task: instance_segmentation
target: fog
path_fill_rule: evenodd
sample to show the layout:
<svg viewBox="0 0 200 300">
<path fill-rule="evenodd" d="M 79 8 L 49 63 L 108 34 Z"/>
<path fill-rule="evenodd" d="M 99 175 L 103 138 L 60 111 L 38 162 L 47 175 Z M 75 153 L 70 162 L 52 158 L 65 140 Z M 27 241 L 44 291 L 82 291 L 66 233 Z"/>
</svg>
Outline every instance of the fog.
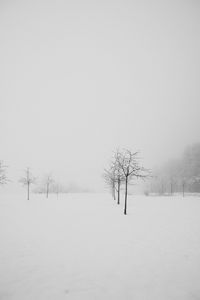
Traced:
<svg viewBox="0 0 200 300">
<path fill-rule="evenodd" d="M 0 0 L 0 136 L 1 140 L 0 157 L 9 167 L 8 174 L 13 182 L 17 182 L 25 167 L 29 166 L 37 177 L 50 172 L 59 181 L 65 183 L 75 182 L 80 185 L 95 190 L 103 188 L 102 172 L 114 150 L 118 147 L 139 150 L 145 166 L 150 168 L 169 159 L 180 156 L 187 145 L 200 141 L 200 85 L 200 2 L 195 0 L 181 1 L 79 1 L 44 0 L 28 1 L 6 1 Z"/>
</svg>

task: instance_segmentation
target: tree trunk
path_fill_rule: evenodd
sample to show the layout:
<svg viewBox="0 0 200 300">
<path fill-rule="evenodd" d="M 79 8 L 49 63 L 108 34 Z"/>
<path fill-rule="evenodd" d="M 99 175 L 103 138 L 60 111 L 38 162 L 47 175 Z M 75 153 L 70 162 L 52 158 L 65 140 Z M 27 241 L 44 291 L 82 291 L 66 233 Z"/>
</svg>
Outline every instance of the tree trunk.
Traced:
<svg viewBox="0 0 200 300">
<path fill-rule="evenodd" d="M 125 200 L 124 213 L 126 216 L 127 212 L 127 197 L 128 183 L 128 177 L 126 177 L 125 182 Z"/>
<path fill-rule="evenodd" d="M 49 189 L 49 184 L 47 184 L 47 187 L 46 196 L 48 199 Z"/>
<path fill-rule="evenodd" d="M 28 182 L 27 189 L 27 200 L 29 200 L 29 186 L 30 184 Z"/>
<path fill-rule="evenodd" d="M 113 196 L 114 200 L 116 200 L 115 191 L 115 183 L 113 183 Z"/>
<path fill-rule="evenodd" d="M 118 177 L 118 201 L 117 203 L 119 206 L 120 202 L 120 179 Z"/>
</svg>

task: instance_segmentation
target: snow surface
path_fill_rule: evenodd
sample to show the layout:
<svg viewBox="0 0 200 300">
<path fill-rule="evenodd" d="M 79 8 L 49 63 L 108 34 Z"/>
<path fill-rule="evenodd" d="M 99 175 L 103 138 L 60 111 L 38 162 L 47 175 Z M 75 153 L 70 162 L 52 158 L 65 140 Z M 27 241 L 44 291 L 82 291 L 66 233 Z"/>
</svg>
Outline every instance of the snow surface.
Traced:
<svg viewBox="0 0 200 300">
<path fill-rule="evenodd" d="M 185 300 L 200 299 L 200 197 L 155 197 L 129 196 L 128 209 L 128 216 L 123 216 L 123 203 L 119 206 L 111 199 L 110 195 L 98 194 L 68 194 L 57 197 L 51 194 L 49 200 L 43 195 L 31 195 L 30 201 L 26 200 L 25 195 L 12 197 L 0 196 L 0 299 L 29 300 L 60 300 L 64 299 L 77 300 L 150 300 Z"/>
</svg>

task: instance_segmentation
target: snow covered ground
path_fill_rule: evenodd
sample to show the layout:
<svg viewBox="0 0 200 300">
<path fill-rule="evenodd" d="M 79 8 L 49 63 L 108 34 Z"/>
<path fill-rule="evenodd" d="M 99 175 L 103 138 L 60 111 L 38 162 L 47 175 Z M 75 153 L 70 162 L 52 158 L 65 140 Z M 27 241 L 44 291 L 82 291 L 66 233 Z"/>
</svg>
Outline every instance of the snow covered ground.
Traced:
<svg viewBox="0 0 200 300">
<path fill-rule="evenodd" d="M 12 197 L 0 195 L 0 299 L 25 300 L 62 300 L 66 299 L 75 300 L 178 300 L 185 300 L 200 299 L 200 197 L 157 197 L 129 196 L 128 209 L 128 216 L 123 216 L 123 205 L 119 206 L 107 194 L 68 194 L 57 197 L 52 195 L 47 199 L 42 195 L 31 195 L 30 201 L 26 200 L 25 195 Z"/>
</svg>

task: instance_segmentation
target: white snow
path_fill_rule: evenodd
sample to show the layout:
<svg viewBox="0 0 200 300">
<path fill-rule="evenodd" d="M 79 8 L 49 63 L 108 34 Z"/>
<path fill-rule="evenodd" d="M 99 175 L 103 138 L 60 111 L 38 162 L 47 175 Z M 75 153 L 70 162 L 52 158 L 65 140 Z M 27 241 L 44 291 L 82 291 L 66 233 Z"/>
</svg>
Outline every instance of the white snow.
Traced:
<svg viewBox="0 0 200 300">
<path fill-rule="evenodd" d="M 123 203 L 119 206 L 111 199 L 110 195 L 100 194 L 71 194 L 55 196 L 51 195 L 47 200 L 44 195 L 32 195 L 29 202 L 24 196 L 0 196 L 0 299 L 25 300 L 61 300 L 65 299 L 76 300 L 181 300 L 200 299 L 200 197 L 155 197 L 129 196 L 127 217 L 123 215 Z"/>
</svg>

